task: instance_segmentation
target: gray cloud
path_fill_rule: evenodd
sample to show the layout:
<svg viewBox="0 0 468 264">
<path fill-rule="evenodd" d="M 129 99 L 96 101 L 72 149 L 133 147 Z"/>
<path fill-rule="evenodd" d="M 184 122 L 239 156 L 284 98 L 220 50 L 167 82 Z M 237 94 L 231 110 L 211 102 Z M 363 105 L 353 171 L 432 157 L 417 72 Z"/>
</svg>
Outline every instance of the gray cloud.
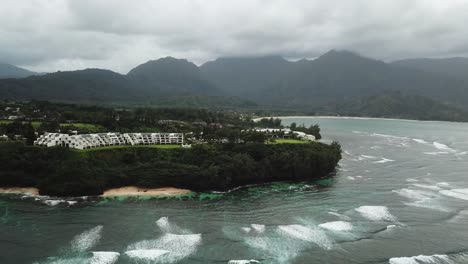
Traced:
<svg viewBox="0 0 468 264">
<path fill-rule="evenodd" d="M 199 64 L 222 56 L 248 56 L 276 54 L 292 59 L 312 58 L 332 48 L 353 50 L 374 58 L 389 60 L 412 57 L 468 56 L 468 30 L 466 26 L 468 10 L 468 0 L 326 0 L 238 0 L 234 1 L 220 0 L 173 0 L 169 1 L 149 0 L 132 1 L 128 0 L 3 0 L 0 10 L 0 60 L 39 71 L 71 70 L 92 67 L 106 68 L 125 73 L 133 67 L 148 60 L 166 56 L 186 58 Z"/>
</svg>

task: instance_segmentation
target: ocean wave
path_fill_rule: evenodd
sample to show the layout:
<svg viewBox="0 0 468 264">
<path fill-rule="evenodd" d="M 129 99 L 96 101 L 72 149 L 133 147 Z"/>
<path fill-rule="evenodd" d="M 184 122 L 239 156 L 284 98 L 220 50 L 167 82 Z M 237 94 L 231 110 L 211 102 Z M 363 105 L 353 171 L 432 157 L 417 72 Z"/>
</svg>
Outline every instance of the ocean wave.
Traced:
<svg viewBox="0 0 468 264">
<path fill-rule="evenodd" d="M 391 214 L 386 206 L 361 206 L 361 207 L 354 209 L 358 212 L 365 218 L 374 221 L 396 221 L 396 217 L 395 217 Z"/>
<path fill-rule="evenodd" d="M 330 250 L 333 246 L 333 241 L 322 231 L 316 228 L 300 225 L 295 224 L 293 225 L 282 225 L 278 226 L 278 231 L 283 234 L 297 239 L 305 241 L 314 243 L 320 247 L 324 249 Z"/>
<path fill-rule="evenodd" d="M 455 198 L 464 200 L 468 200 L 468 189 L 453 189 L 449 190 L 442 190 L 438 192 L 444 195 Z"/>
<path fill-rule="evenodd" d="M 348 216 L 335 212 L 328 212 L 328 214 L 336 216 L 340 218 L 341 219 L 346 220 L 350 220 L 352 219 Z"/>
<path fill-rule="evenodd" d="M 417 190 L 405 188 L 402 189 L 396 190 L 392 190 L 392 192 L 409 199 L 418 200 L 429 198 L 433 198 L 437 195 L 429 191 L 421 190 Z"/>
<path fill-rule="evenodd" d="M 442 155 L 449 154 L 449 152 L 444 151 L 441 151 L 437 152 L 423 152 L 423 154 L 432 155 Z"/>
<path fill-rule="evenodd" d="M 255 260 L 251 259 L 253 260 L 230 260 L 229 259 L 228 264 L 247 264 L 256 263 L 260 263 L 260 261 Z"/>
<path fill-rule="evenodd" d="M 374 163 L 383 163 L 391 162 L 395 161 L 390 159 L 384 158 L 381 159 L 381 160 L 373 162 Z"/>
<path fill-rule="evenodd" d="M 141 249 L 139 250 L 134 250 L 126 251 L 125 254 L 129 257 L 131 258 L 144 260 L 155 261 L 159 259 L 162 256 L 166 254 L 171 253 L 170 252 L 166 250 L 153 249 L 149 249 L 145 250 Z"/>
<path fill-rule="evenodd" d="M 98 252 L 92 252 L 92 258 L 90 259 L 89 264 L 111 264 L 115 263 L 118 259 L 120 255 L 120 253 L 116 252 L 96 251 Z"/>
<path fill-rule="evenodd" d="M 389 259 L 389 264 L 464 264 L 468 262 L 468 253 L 464 252 L 459 253 L 445 254 L 425 255 L 421 255 L 409 257 L 397 257 Z"/>
<path fill-rule="evenodd" d="M 103 228 L 102 224 L 93 228 L 89 229 L 78 235 L 74 237 L 74 239 L 70 242 L 72 251 L 79 252 L 84 252 L 95 246 L 99 241 L 100 241 Z"/>
<path fill-rule="evenodd" d="M 438 183 L 437 185 L 433 185 L 425 184 L 413 183 L 415 184 L 411 184 L 416 187 L 432 190 L 434 191 L 438 191 L 442 189 L 438 186 Z"/>
<path fill-rule="evenodd" d="M 413 138 L 412 140 L 418 143 L 423 144 L 430 144 L 430 143 L 422 139 Z"/>
<path fill-rule="evenodd" d="M 353 229 L 353 225 L 349 222 L 343 221 L 334 221 L 330 222 L 319 224 L 319 227 L 334 231 L 349 231 Z"/>
<path fill-rule="evenodd" d="M 433 142 L 433 146 L 438 149 L 440 150 L 452 152 L 455 152 L 455 150 L 451 148 L 444 144 L 437 142 Z"/>
<path fill-rule="evenodd" d="M 180 227 L 176 224 L 170 222 L 168 217 L 160 217 L 156 222 L 156 224 L 163 233 L 183 234 L 187 234 L 191 232 L 190 231 L 182 228 Z"/>
<path fill-rule="evenodd" d="M 251 228 L 257 232 L 258 233 L 263 233 L 265 230 L 265 225 L 259 224 L 251 224 Z"/>
<path fill-rule="evenodd" d="M 407 257 L 403 257 L 391 258 L 389 261 L 390 264 L 413 264 L 432 263 L 449 263 L 450 259 L 447 255 L 430 255 L 432 256 L 418 255 L 420 256 Z"/>
<path fill-rule="evenodd" d="M 181 235 L 168 233 L 164 235 L 157 239 L 149 240 L 145 240 L 137 242 L 127 247 L 127 252 L 134 252 L 134 254 L 140 253 L 144 256 L 148 255 L 149 259 L 150 257 L 158 255 L 158 261 L 166 263 L 170 263 L 177 262 L 193 254 L 197 251 L 199 245 L 201 244 L 202 238 L 201 234 L 187 234 Z M 142 257 L 138 257 L 135 255 L 138 259 Z"/>
</svg>

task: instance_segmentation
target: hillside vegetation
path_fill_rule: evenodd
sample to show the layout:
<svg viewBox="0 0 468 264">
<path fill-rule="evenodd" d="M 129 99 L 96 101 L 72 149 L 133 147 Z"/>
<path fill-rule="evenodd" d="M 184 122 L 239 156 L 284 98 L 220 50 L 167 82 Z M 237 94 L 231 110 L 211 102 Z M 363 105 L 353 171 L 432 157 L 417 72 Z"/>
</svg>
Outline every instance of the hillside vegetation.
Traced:
<svg viewBox="0 0 468 264">
<path fill-rule="evenodd" d="M 168 186 L 189 189 L 196 191 L 227 190 L 241 185 L 279 181 L 291 181 L 314 180 L 324 177 L 333 172 L 341 156 L 340 144 L 335 143 L 328 145 L 320 143 L 298 144 L 243 144 L 197 145 L 190 149 L 175 148 L 171 149 L 149 148 L 114 148 L 83 152 L 58 147 L 54 148 L 27 147 L 20 143 L 0 143 L 0 186 L 19 186 L 38 187 L 41 194 L 63 196 L 101 195 L 105 189 L 132 185 L 150 188 L 164 187 Z"/>
</svg>

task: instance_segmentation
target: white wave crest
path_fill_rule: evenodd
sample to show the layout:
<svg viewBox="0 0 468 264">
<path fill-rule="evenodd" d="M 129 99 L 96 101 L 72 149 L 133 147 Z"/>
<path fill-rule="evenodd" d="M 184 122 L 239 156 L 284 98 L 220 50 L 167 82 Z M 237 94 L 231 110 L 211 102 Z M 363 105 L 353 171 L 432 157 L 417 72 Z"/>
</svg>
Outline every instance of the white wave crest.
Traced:
<svg viewBox="0 0 468 264">
<path fill-rule="evenodd" d="M 416 190 L 404 188 L 403 189 L 397 190 L 392 190 L 392 192 L 396 193 L 399 195 L 409 199 L 418 200 L 435 197 L 435 194 L 431 192 L 422 190 Z"/>
<path fill-rule="evenodd" d="M 333 241 L 323 232 L 317 228 L 309 227 L 301 225 L 280 225 L 277 230 L 281 233 L 291 237 L 305 241 L 314 243 L 320 247 L 328 250 L 332 249 L 333 245 Z"/>
<path fill-rule="evenodd" d="M 345 215 L 335 212 L 328 212 L 328 214 L 336 216 L 340 218 L 340 219 L 347 220 L 351 220 L 351 218 Z"/>
<path fill-rule="evenodd" d="M 89 264 L 111 264 L 115 263 L 118 259 L 120 255 L 120 253 L 116 252 L 106 252 L 101 251 L 97 252 L 92 252 L 92 257 L 89 262 Z"/>
<path fill-rule="evenodd" d="M 347 176 L 347 179 L 351 180 L 355 180 L 356 179 L 352 176 Z"/>
<path fill-rule="evenodd" d="M 433 142 L 434 147 L 440 150 L 446 151 L 455 152 L 455 150 L 451 148 L 444 144 L 437 142 Z"/>
<path fill-rule="evenodd" d="M 437 263 L 449 263 L 450 259 L 447 255 L 434 255 L 430 256 L 420 255 L 419 256 L 407 257 L 403 257 L 391 258 L 389 261 L 390 264 L 412 264 Z"/>
<path fill-rule="evenodd" d="M 395 161 L 390 159 L 384 158 L 381 159 L 381 160 L 373 162 L 374 163 L 383 163 L 391 162 Z"/>
<path fill-rule="evenodd" d="M 156 225 L 159 227 L 162 232 L 167 233 L 182 234 L 186 234 L 190 232 L 181 228 L 177 225 L 173 223 L 170 222 L 168 217 L 162 217 L 156 221 Z"/>
<path fill-rule="evenodd" d="M 265 230 L 265 225 L 259 224 L 251 224 L 251 228 L 257 232 L 259 233 L 263 233 Z"/>
<path fill-rule="evenodd" d="M 103 229 L 103 225 L 100 225 L 85 231 L 82 233 L 74 237 L 74 238 L 71 242 L 71 247 L 73 251 L 79 252 L 83 252 L 93 247 L 98 243 L 101 238 L 101 234 Z"/>
<path fill-rule="evenodd" d="M 418 143 L 423 144 L 430 144 L 430 143 L 422 139 L 413 138 L 412 140 Z"/>
<path fill-rule="evenodd" d="M 440 193 L 447 196 L 455 198 L 464 200 L 468 200 L 468 189 L 453 189 L 449 190 L 442 190 L 438 192 Z"/>
<path fill-rule="evenodd" d="M 253 260 L 232 260 L 228 261 L 228 264 L 247 264 L 256 263 L 260 263 L 259 261 L 255 260 L 251 259 Z"/>
<path fill-rule="evenodd" d="M 330 222 L 319 224 L 319 227 L 334 231 L 349 231 L 353 229 L 353 225 L 349 222 L 343 221 L 332 221 L 334 222 Z"/>
<path fill-rule="evenodd" d="M 160 257 L 169 253 L 171 253 L 169 251 L 165 250 L 154 249 L 150 249 L 146 250 L 141 249 L 139 250 L 134 250 L 126 251 L 125 254 L 129 257 L 131 258 L 144 260 L 155 261 L 159 259 Z"/>
<path fill-rule="evenodd" d="M 440 187 L 436 185 L 432 185 L 424 184 L 414 183 L 416 184 L 411 184 L 416 187 L 423 188 L 435 191 L 437 191 L 441 189 Z"/>
<path fill-rule="evenodd" d="M 373 221 L 396 221 L 396 217 L 395 217 L 391 214 L 386 206 L 362 206 L 360 207 L 355 209 L 356 211 L 360 213 L 363 217 Z"/>
<path fill-rule="evenodd" d="M 170 263 L 179 261 L 195 253 L 202 240 L 201 234 L 187 234 L 181 235 L 168 233 L 164 235 L 157 239 L 140 241 L 128 246 L 127 251 L 144 250 L 159 250 L 166 251 L 168 252 L 163 254 L 159 257 L 162 259 L 161 262 L 166 262 Z"/>
</svg>

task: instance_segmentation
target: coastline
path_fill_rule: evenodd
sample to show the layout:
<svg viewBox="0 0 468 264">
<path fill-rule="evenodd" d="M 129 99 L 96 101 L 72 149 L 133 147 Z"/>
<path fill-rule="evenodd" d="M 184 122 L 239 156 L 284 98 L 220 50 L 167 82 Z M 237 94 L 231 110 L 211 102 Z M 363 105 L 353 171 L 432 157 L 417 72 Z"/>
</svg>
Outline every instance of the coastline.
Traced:
<svg viewBox="0 0 468 264">
<path fill-rule="evenodd" d="M 130 196 L 174 196 L 187 194 L 193 192 L 186 189 L 180 189 L 172 187 L 154 188 L 143 188 L 135 186 L 127 186 L 125 187 L 116 188 L 105 190 L 101 197 L 107 197 Z"/>
<path fill-rule="evenodd" d="M 22 194 L 39 195 L 39 189 L 34 187 L 0 187 L 0 194 Z"/>
<path fill-rule="evenodd" d="M 367 120 L 381 120 L 398 121 L 419 122 L 439 122 L 460 123 L 465 123 L 467 122 L 458 121 L 454 121 L 432 120 L 424 120 L 412 119 L 394 118 L 390 118 L 368 117 L 346 116 L 317 116 L 311 115 L 309 116 L 267 116 L 254 118 L 252 119 L 254 122 L 258 122 L 260 120 L 264 118 L 307 118 L 328 119 L 346 119 Z"/>
</svg>

